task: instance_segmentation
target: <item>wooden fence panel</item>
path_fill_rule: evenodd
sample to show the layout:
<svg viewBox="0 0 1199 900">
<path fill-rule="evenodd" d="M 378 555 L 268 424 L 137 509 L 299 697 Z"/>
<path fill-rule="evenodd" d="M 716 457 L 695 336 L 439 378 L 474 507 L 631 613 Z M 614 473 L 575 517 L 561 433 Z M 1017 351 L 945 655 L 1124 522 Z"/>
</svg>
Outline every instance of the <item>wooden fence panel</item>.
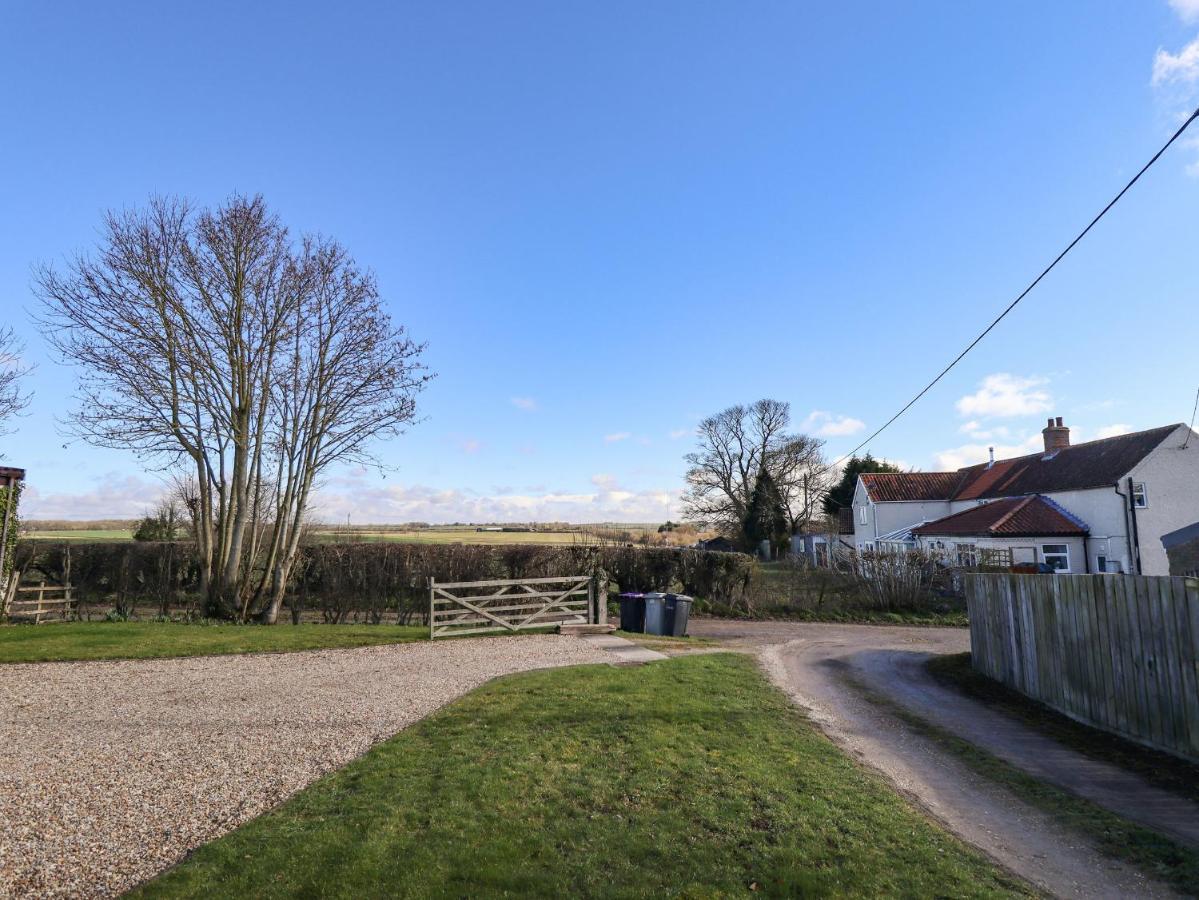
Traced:
<svg viewBox="0 0 1199 900">
<path fill-rule="evenodd" d="M 964 575 L 974 669 L 1078 720 L 1199 761 L 1199 578 L 1123 575 L 1041 575 L 992 573 Z"/>
</svg>

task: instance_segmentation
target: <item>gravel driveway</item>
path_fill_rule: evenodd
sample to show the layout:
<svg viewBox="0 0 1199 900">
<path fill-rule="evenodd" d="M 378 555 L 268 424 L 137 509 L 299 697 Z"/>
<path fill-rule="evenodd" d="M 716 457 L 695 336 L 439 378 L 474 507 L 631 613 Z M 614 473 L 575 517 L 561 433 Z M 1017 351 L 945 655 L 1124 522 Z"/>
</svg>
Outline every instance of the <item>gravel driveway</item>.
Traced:
<svg viewBox="0 0 1199 900">
<path fill-rule="evenodd" d="M 611 661 L 605 650 L 570 636 L 532 635 L 296 653 L 161 660 L 7 665 L 0 671 L 0 896 L 106 896 L 116 894 L 174 864 L 190 850 L 242 824 L 396 732 L 493 677 L 530 669 Z"/>
</svg>

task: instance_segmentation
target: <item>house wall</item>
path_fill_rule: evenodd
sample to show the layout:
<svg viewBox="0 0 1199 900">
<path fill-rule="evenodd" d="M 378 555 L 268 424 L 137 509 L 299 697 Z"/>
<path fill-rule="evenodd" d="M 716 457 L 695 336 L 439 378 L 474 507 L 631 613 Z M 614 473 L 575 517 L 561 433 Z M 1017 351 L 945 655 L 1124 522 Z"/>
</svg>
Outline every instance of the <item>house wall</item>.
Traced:
<svg viewBox="0 0 1199 900">
<path fill-rule="evenodd" d="M 1090 572 L 1099 572 L 1098 560 L 1101 555 L 1113 563 L 1118 563 L 1118 571 L 1128 573 L 1133 571 L 1127 534 L 1125 507 L 1126 501 L 1115 492 L 1114 485 L 1084 490 L 1051 492 L 1044 494 L 1087 525 L 1091 529 L 1088 542 L 1090 557 Z M 1082 567 L 1072 570 L 1078 573 L 1085 572 Z M 1117 571 L 1115 567 L 1109 564 L 1109 571 Z"/>
<path fill-rule="evenodd" d="M 1160 540 L 1163 535 L 1199 520 L 1199 435 L 1192 435 L 1186 449 L 1181 447 L 1189 432 L 1185 425 L 1181 425 L 1129 473 L 1133 480 L 1145 483 L 1149 507 L 1136 510 L 1142 570 L 1145 575 L 1169 575 L 1169 561 Z M 1120 489 L 1127 492 L 1126 478 Z"/>
<path fill-rule="evenodd" d="M 1043 561 L 1043 546 L 1047 544 L 1064 544 L 1068 546 L 1069 574 L 1081 574 L 1086 571 L 1084 561 L 1084 540 L 1079 537 L 1060 537 L 1052 536 L 1030 537 L 977 537 L 925 535 L 918 538 L 918 545 L 921 549 L 939 552 L 955 553 L 959 544 L 973 545 L 978 549 L 1001 549 L 1012 550 L 1016 548 L 1035 547 L 1037 561 Z M 939 541 L 942 548 L 935 547 Z"/>
<path fill-rule="evenodd" d="M 912 501 L 873 503 L 869 498 L 862 481 L 859 479 L 853 499 L 855 528 L 854 535 L 855 548 L 860 548 L 882 536 L 899 529 L 940 518 L 950 514 L 952 505 L 947 501 Z M 866 507 L 867 519 L 866 524 L 861 524 L 860 511 L 862 507 Z"/>
</svg>

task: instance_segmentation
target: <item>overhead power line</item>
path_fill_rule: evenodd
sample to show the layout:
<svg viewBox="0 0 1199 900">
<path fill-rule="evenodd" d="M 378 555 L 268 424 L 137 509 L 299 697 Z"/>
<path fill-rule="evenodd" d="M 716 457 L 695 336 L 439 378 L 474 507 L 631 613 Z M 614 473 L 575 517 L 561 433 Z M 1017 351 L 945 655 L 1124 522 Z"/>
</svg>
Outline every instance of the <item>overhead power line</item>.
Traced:
<svg viewBox="0 0 1199 900">
<path fill-rule="evenodd" d="M 1189 427 L 1189 430 L 1182 446 L 1183 450 L 1188 446 L 1190 437 L 1195 425 L 1196 417 L 1199 412 L 1199 390 L 1197 388 L 1195 402 Z"/>
<path fill-rule="evenodd" d="M 1007 316 L 1056 266 L 1120 200 L 1199 116 L 1198 107 L 1169 139 L 1119 192 L 1022 292 L 941 371 L 894 415 L 855 448 L 830 465 L 833 469 L 855 455 L 903 415 L 949 372 Z"/>
</svg>

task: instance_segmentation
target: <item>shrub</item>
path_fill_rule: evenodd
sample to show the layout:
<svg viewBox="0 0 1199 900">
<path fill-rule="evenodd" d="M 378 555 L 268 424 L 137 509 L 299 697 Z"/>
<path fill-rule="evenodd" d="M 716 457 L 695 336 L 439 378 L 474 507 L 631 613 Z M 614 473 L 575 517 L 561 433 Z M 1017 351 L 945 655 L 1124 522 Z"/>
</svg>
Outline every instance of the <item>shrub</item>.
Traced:
<svg viewBox="0 0 1199 900">
<path fill-rule="evenodd" d="M 498 545 L 319 542 L 302 547 L 285 600 L 294 622 L 310 612 L 329 622 L 396 620 L 404 624 L 422 620 L 428 606 L 428 583 L 511 578 L 550 577 L 597 573 L 618 590 L 674 590 L 732 607 L 743 607 L 755 564 L 750 556 L 663 547 L 645 548 L 599 545 Z M 199 592 L 200 569 L 191 544 L 173 542 L 76 542 L 63 546 L 43 541 L 24 541 L 21 546 L 25 569 L 60 583 L 69 578 L 78 597 L 85 602 L 108 603 L 121 615 L 131 615 L 136 606 L 152 605 L 160 616 L 183 605 L 192 607 Z"/>
</svg>

